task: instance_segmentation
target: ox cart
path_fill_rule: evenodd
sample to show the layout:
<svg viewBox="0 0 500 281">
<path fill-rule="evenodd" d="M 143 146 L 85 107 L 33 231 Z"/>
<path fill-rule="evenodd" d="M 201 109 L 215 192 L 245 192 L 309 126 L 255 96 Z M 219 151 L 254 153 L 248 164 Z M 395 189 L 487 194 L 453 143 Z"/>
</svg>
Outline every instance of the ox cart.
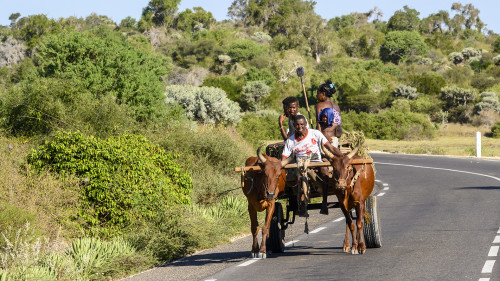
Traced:
<svg viewBox="0 0 500 281">
<path fill-rule="evenodd" d="M 321 198 L 323 195 L 317 179 L 314 179 L 314 174 L 306 173 L 302 174 L 308 176 L 288 176 L 294 171 L 300 173 L 301 169 L 309 171 L 312 170 L 307 168 L 328 167 L 330 171 L 329 176 L 333 184 L 333 165 L 329 162 L 308 162 L 306 167 L 302 167 L 300 161 L 298 163 L 288 164 L 282 167 L 281 175 L 288 175 L 282 178 L 285 182 L 284 187 L 275 198 L 281 200 L 274 202 L 274 209 L 268 230 L 267 249 L 275 253 L 282 253 L 285 249 L 285 232 L 289 225 L 295 223 L 295 216 L 299 214 L 299 204 L 301 204 L 298 194 L 302 190 L 307 190 L 309 201 L 313 198 Z M 372 193 L 372 188 L 368 196 L 366 197 L 364 205 L 364 226 L 362 231 L 365 244 L 367 248 L 378 248 L 382 246 L 382 241 L 380 223 L 380 218 L 378 212 L 377 198 Z M 263 173 L 264 166 L 256 164 L 252 166 L 235 167 L 235 172 L 241 172 L 242 188 L 245 180 L 245 175 L 249 172 Z M 349 165 L 357 167 L 367 167 L 364 165 L 373 165 L 373 159 L 357 157 L 359 158 L 350 160 Z M 267 155 L 277 158 L 281 158 L 281 150 L 276 151 L 276 147 L 269 145 L 266 150 Z M 321 208 L 322 203 L 307 203 L 307 210 L 313 210 Z M 336 201 L 327 203 L 328 208 L 341 208 L 340 203 Z M 335 195 L 335 187 L 331 183 L 328 191 L 328 195 Z M 348 210 L 351 217 L 355 219 L 354 207 Z M 348 252 L 350 248 L 344 240 L 344 252 Z M 347 155 L 345 148 L 340 150 Z M 357 178 L 351 181 L 353 185 Z M 260 154 L 260 147 L 257 153 Z M 256 240 L 254 232 L 254 242 Z M 252 252 L 255 253 L 253 248 Z"/>
</svg>

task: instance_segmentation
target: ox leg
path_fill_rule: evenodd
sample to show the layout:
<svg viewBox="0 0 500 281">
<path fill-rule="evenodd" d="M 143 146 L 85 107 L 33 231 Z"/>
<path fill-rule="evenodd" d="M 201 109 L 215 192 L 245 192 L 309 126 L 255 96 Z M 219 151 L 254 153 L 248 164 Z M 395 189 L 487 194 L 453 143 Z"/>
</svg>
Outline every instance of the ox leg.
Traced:
<svg viewBox="0 0 500 281">
<path fill-rule="evenodd" d="M 265 222 L 262 228 L 262 239 L 260 248 L 259 253 L 259 258 L 264 258 L 264 260 L 267 256 L 266 251 L 266 244 L 269 234 L 269 229 L 271 220 L 274 212 L 275 206 L 275 201 L 273 200 L 266 209 L 266 217 Z"/>
<path fill-rule="evenodd" d="M 258 239 L 258 223 L 257 212 L 249 203 L 248 209 L 251 222 L 251 232 L 253 237 L 252 252 L 252 258 L 257 258 L 258 256 L 259 250 Z"/>
<path fill-rule="evenodd" d="M 366 248 L 363 239 L 364 216 L 365 207 L 364 206 L 364 202 L 360 203 L 358 203 L 356 207 L 357 218 L 356 222 L 357 230 L 356 234 L 357 238 L 358 245 L 357 249 L 360 254 L 364 254 L 366 250 Z"/>
<path fill-rule="evenodd" d="M 357 242 L 355 239 L 355 226 L 350 213 L 347 209 L 343 204 L 340 205 L 341 209 L 346 219 L 346 232 L 343 247 L 343 252 L 348 252 L 351 248 L 349 245 L 349 235 L 351 234 L 353 242 L 352 248 L 352 252 L 354 255 L 354 251 L 356 251 Z"/>
</svg>

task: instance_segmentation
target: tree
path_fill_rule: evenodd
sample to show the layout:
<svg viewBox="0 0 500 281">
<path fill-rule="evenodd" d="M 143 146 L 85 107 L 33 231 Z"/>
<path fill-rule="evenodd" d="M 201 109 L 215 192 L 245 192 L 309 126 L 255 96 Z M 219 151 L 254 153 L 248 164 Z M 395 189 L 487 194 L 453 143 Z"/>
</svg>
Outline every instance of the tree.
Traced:
<svg viewBox="0 0 500 281">
<path fill-rule="evenodd" d="M 243 87 L 242 93 L 250 109 L 254 109 L 257 110 L 257 103 L 262 99 L 268 97 L 271 91 L 271 88 L 267 85 L 265 81 L 248 81 Z"/>
<path fill-rule="evenodd" d="M 449 14 L 447 11 L 442 10 L 437 13 L 433 14 L 431 14 L 427 17 L 421 20 L 420 24 L 420 28 L 421 32 L 428 34 L 431 34 L 435 32 L 444 33 L 445 31 L 443 24 L 444 25 L 449 26 L 450 23 Z"/>
<path fill-rule="evenodd" d="M 10 26 L 12 27 L 15 24 L 16 20 L 22 15 L 19 13 L 12 13 L 9 17 L 9 19 L 11 22 Z"/>
<path fill-rule="evenodd" d="M 211 12 L 206 12 L 203 8 L 199 7 L 194 7 L 193 10 L 187 9 L 179 14 L 176 18 L 174 24 L 175 28 L 183 31 L 187 31 L 191 32 L 194 31 L 197 26 L 202 27 L 209 27 L 216 22 Z"/>
<path fill-rule="evenodd" d="M 151 25 L 151 23 L 156 26 L 164 26 L 169 27 L 172 23 L 174 19 L 175 13 L 177 12 L 178 6 L 181 0 L 151 0 L 148 4 L 148 6 L 144 8 L 142 14 L 141 21 L 144 21 L 140 24 L 144 27 L 147 27 Z"/>
<path fill-rule="evenodd" d="M 271 18 L 277 13 L 280 6 L 286 0 L 234 0 L 231 5 L 228 9 L 228 14 L 231 18 L 236 19 L 240 19 L 245 26 L 266 26 Z"/>
<path fill-rule="evenodd" d="M 48 19 L 46 15 L 40 14 L 38 15 L 32 15 L 28 17 L 24 17 L 18 20 L 11 28 L 14 38 L 19 39 L 26 41 L 25 43 L 29 50 L 33 49 L 40 41 L 44 35 L 60 32 L 61 26 L 52 19 Z"/>
<path fill-rule="evenodd" d="M 417 10 L 409 8 L 406 4 L 402 10 L 396 11 L 393 16 L 389 19 L 388 24 L 388 29 L 394 31 L 409 31 L 418 30 L 419 25 L 420 21 L 419 17 L 418 17 L 420 13 Z"/>
<path fill-rule="evenodd" d="M 484 24 L 479 17 L 480 11 L 471 4 L 467 4 L 463 5 L 460 3 L 456 2 L 452 4 L 451 10 L 457 13 L 452 20 L 454 29 L 458 31 L 462 29 L 462 24 L 466 30 L 470 30 L 475 26 L 478 31 L 482 31 Z"/>
<path fill-rule="evenodd" d="M 418 32 L 414 31 L 392 31 L 387 33 L 385 37 L 385 43 L 381 46 L 380 51 L 381 59 L 387 62 L 392 62 L 396 64 L 400 62 L 404 62 L 412 56 L 423 55 L 428 52 L 428 48 L 423 39 Z"/>
</svg>

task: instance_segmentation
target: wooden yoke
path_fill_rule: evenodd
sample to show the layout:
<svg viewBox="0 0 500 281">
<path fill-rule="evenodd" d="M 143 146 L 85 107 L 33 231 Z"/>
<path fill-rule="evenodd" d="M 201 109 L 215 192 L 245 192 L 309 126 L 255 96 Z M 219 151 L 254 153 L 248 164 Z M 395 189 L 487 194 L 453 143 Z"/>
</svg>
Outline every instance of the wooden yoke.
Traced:
<svg viewBox="0 0 500 281">
<path fill-rule="evenodd" d="M 356 159 L 352 160 L 351 165 L 369 164 L 373 164 L 373 159 L 364 158 L 362 159 Z M 331 162 L 311 162 L 308 164 L 308 168 L 320 167 L 331 166 Z M 258 166 L 250 166 L 244 167 L 244 171 L 254 170 L 255 171 L 260 171 L 261 167 L 257 165 Z M 297 168 L 297 163 L 292 163 L 294 164 L 289 164 L 284 167 L 286 169 Z M 236 172 L 242 172 L 242 167 L 238 167 L 234 168 L 235 173 Z"/>
</svg>

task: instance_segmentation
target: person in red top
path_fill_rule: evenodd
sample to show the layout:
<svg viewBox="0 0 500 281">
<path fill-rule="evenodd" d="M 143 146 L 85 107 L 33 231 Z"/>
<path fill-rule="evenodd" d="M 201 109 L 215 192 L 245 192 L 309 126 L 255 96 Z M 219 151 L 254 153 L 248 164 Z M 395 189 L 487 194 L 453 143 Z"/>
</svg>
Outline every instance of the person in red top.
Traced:
<svg viewBox="0 0 500 281">
<path fill-rule="evenodd" d="M 321 157 L 320 148 L 321 143 L 335 155 L 342 157 L 343 155 L 338 148 L 332 146 L 320 131 L 313 129 L 308 129 L 306 118 L 302 115 L 297 115 L 295 118 L 295 133 L 286 140 L 282 156 L 282 159 L 290 157 L 293 150 L 297 158 L 311 157 L 311 161 L 322 161 Z M 320 167 L 318 168 L 323 184 L 323 199 L 320 214 L 328 214 L 327 201 L 329 181 L 328 171 L 328 167 Z"/>
</svg>

